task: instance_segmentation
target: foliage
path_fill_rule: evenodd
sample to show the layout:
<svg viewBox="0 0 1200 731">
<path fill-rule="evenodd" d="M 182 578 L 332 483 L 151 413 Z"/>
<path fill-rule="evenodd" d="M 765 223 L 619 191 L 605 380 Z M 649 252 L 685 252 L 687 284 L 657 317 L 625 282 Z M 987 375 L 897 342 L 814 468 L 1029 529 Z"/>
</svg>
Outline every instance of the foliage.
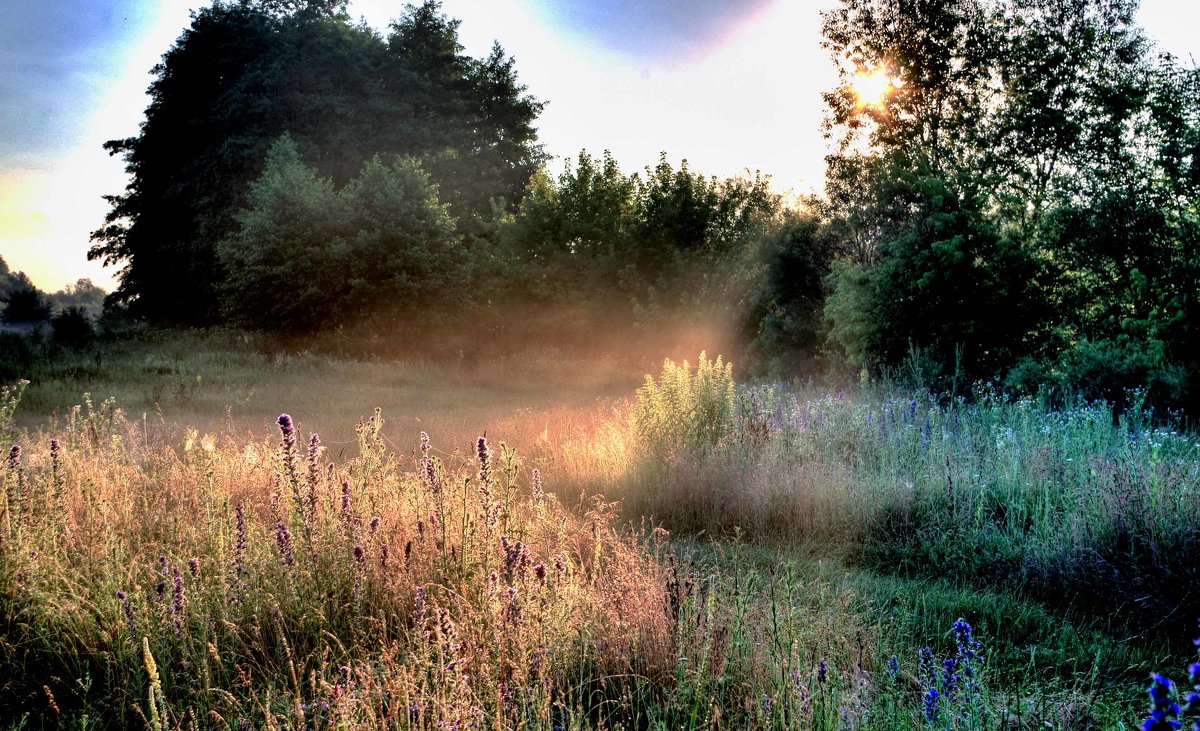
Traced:
<svg viewBox="0 0 1200 731">
<path fill-rule="evenodd" d="M 750 352 L 759 365 L 777 372 L 794 373 L 812 370 L 811 365 L 822 350 L 827 335 L 822 311 L 827 297 L 827 285 L 832 269 L 836 237 L 831 234 L 826 217 L 814 201 L 806 210 L 786 210 L 762 237 L 757 254 L 762 271 L 751 296 L 744 328 L 750 333 Z"/>
<path fill-rule="evenodd" d="M 430 0 L 419 6 L 409 6 L 386 39 L 349 20 L 343 3 L 217 2 L 196 12 L 191 24 L 154 69 L 150 105 L 138 136 L 106 143 L 107 150 L 124 158 L 132 180 L 124 193 L 109 197 L 112 208 L 103 227 L 95 232 L 90 257 L 122 268 L 115 300 L 130 305 L 133 314 L 164 323 L 209 324 L 218 321 L 224 272 L 216 250 L 217 243 L 235 233 L 253 181 L 260 176 L 271 145 L 283 131 L 289 133 L 306 160 L 313 160 L 319 173 L 340 188 L 376 155 L 387 165 L 404 155 L 420 157 L 466 231 L 480 228 L 479 218 L 490 220 L 494 198 L 515 203 L 541 158 L 532 124 L 542 106 L 517 82 L 513 62 L 498 46 L 482 61 L 464 56 L 457 39 L 457 22 L 443 16 L 437 3 Z"/>
<path fill-rule="evenodd" d="M 69 348 L 78 348 L 88 344 L 95 337 L 95 329 L 90 318 L 81 306 L 69 306 L 51 318 L 52 338 L 54 342 Z"/>
<path fill-rule="evenodd" d="M 568 164 L 556 179 L 544 173 L 535 177 L 517 214 L 503 223 L 500 234 L 515 267 L 513 296 L 565 302 L 594 300 L 628 314 L 624 318 L 647 326 L 686 313 L 694 321 L 698 312 L 723 324 L 739 315 L 757 272 L 752 254 L 761 238 L 777 226 L 783 210 L 781 198 L 770 190 L 768 177 L 759 174 L 720 179 L 692 172 L 685 160 L 675 169 L 663 153 L 658 164 L 641 174 L 625 175 L 607 151 L 599 161 L 583 150 L 574 165 Z"/>
<path fill-rule="evenodd" d="M 103 289 L 96 285 L 88 278 L 80 278 L 76 282 L 68 284 L 61 290 L 48 296 L 53 307 L 60 312 L 72 308 L 80 308 L 89 318 L 96 319 L 102 314 L 106 293 Z"/>
<path fill-rule="evenodd" d="M 969 378 L 1004 378 L 1017 364 L 1040 363 L 1043 371 L 1065 373 L 1089 343 L 1113 343 L 1115 349 L 1156 355 L 1141 384 L 1175 381 L 1177 388 L 1154 390 L 1167 404 L 1189 402 L 1197 369 L 1190 343 L 1196 287 L 1195 142 L 1200 131 L 1200 72 L 1156 55 L 1133 21 L 1136 2 L 931 0 L 912 5 L 889 0 L 850 0 L 824 15 L 824 43 L 842 74 L 839 86 L 827 93 L 826 130 L 840 145 L 829 161 L 827 188 L 845 253 L 860 273 L 835 280 L 852 289 L 834 294 L 829 307 L 835 341 L 853 362 L 895 368 L 916 347 L 947 372 L 958 366 Z M 893 83 L 880 104 L 864 104 L 853 92 L 855 76 L 879 68 Z M 1132 371 L 1120 369 L 1073 384 L 1094 396 L 1112 396 L 1106 386 L 1091 391 L 1092 381 L 1127 383 Z"/>
<path fill-rule="evenodd" d="M 9 291 L 5 299 L 5 308 L 0 317 L 4 322 L 16 324 L 41 323 L 49 319 L 51 312 L 51 307 L 44 294 L 30 283 L 21 283 L 15 288 Z"/>
<path fill-rule="evenodd" d="M 300 159 L 296 144 L 286 135 L 272 147 L 263 176 L 254 183 L 248 196 L 249 207 L 240 214 L 238 231 L 219 245 L 219 258 L 228 275 L 224 299 L 232 317 L 255 328 L 297 331 L 347 322 L 370 312 L 423 307 L 445 299 L 445 292 L 464 275 L 465 260 L 446 206 L 438 202 L 436 189 L 415 159 L 404 158 L 387 167 L 376 157 L 339 191 Z"/>
<path fill-rule="evenodd" d="M 732 364 L 724 363 L 721 356 L 711 362 L 702 351 L 693 370 L 686 361 L 679 365 L 667 358 L 657 381 L 651 374 L 646 376 L 645 385 L 637 391 L 631 422 L 636 442 L 650 455 L 668 457 L 684 450 L 707 450 L 718 444 L 732 430 L 734 413 L 734 384 L 732 376 Z"/>
</svg>

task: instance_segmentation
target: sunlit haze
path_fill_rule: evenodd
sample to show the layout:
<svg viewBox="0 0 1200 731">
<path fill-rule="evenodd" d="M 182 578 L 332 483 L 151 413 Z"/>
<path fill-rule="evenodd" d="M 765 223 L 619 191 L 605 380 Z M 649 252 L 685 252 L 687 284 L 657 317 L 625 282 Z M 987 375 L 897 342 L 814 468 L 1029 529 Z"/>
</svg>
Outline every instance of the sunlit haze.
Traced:
<svg viewBox="0 0 1200 731">
<path fill-rule="evenodd" d="M 534 96 L 550 102 L 537 124 L 546 151 L 558 158 L 572 157 L 584 148 L 597 154 L 608 148 L 627 171 L 653 164 L 662 150 L 676 163 L 686 157 L 694 170 L 728 176 L 747 169 L 771 174 L 776 188 L 806 192 L 820 190 L 826 144 L 818 131 L 822 112 L 820 93 L 834 85 L 835 71 L 819 44 L 819 11 L 837 3 L 784 0 L 672 2 L 512 0 L 445 0 L 443 11 L 461 20 L 460 37 L 470 55 L 484 56 L 495 39 L 516 59 L 517 72 Z M 7 99 L 0 113 L 0 254 L 12 269 L 25 271 L 39 287 L 52 292 L 83 276 L 110 290 L 116 270 L 86 261 L 89 233 L 101 225 L 108 206 L 101 196 L 120 192 L 126 184 L 121 162 L 100 149 L 105 140 L 135 135 L 147 100 L 148 71 L 189 22 L 189 12 L 208 3 L 140 0 L 59 0 L 7 8 L 0 30 L 0 89 Z M 1200 10 L 1191 2 L 1148 0 L 1139 17 L 1151 36 L 1178 56 L 1200 55 Z M 403 9 L 392 0 L 355 0 L 350 11 L 380 30 Z M 882 74 L 856 86 L 862 103 L 875 103 L 891 83 Z"/>
</svg>

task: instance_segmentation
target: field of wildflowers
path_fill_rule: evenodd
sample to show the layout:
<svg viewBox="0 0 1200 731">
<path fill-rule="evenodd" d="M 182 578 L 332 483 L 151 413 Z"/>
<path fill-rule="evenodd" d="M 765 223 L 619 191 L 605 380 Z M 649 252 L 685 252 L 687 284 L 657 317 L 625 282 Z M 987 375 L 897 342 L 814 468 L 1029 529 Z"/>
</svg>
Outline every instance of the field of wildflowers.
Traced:
<svg viewBox="0 0 1200 731">
<path fill-rule="evenodd" d="M 1145 690 L 1150 671 L 1186 660 L 1176 627 L 1192 632 L 1194 562 L 1175 554 L 1196 539 L 1196 440 L 1137 411 L 1118 418 L 1098 404 L 1063 410 L 984 394 L 973 402 L 860 395 L 806 399 L 781 387 L 738 387 L 727 364 L 701 357 L 698 368 L 670 362 L 624 406 L 603 409 L 602 424 L 525 456 L 496 439 L 478 435 L 463 451 L 442 452 L 426 433 L 395 434 L 378 410 L 354 429 L 354 445 L 331 448 L 286 413 L 256 439 L 158 427 L 128 415 L 111 400 L 84 403 L 32 428 L 15 426 L 22 385 L 0 396 L 0 433 L 5 449 L 0 550 L 0 728 L 829 729 L 1135 728 L 1149 712 Z M 1151 697 L 1164 724 L 1191 701 L 1164 679 Z"/>
</svg>

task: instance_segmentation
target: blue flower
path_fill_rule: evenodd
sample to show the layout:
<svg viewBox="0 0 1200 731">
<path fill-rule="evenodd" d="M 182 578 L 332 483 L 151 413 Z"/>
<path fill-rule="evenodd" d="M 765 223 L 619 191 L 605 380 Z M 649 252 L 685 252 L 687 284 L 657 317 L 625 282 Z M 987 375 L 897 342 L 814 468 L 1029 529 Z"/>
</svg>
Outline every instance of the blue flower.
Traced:
<svg viewBox="0 0 1200 731">
<path fill-rule="evenodd" d="M 924 696 L 924 709 L 923 711 L 925 719 L 931 723 L 935 723 L 939 720 L 940 712 L 939 706 L 940 694 L 936 688 L 929 688 Z"/>
<path fill-rule="evenodd" d="M 1150 715 L 1142 722 L 1141 731 L 1169 731 L 1181 728 L 1183 723 L 1179 720 L 1180 706 L 1171 698 L 1174 694 L 1174 683 L 1168 678 L 1157 673 L 1152 673 L 1148 692 L 1151 702 Z"/>
</svg>

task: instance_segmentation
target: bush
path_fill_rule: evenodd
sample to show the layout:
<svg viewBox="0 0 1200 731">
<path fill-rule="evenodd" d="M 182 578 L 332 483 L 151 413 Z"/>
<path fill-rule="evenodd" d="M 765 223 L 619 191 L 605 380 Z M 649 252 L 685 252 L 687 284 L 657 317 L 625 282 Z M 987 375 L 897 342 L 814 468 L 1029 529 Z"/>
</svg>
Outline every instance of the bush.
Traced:
<svg viewBox="0 0 1200 731">
<path fill-rule="evenodd" d="M 87 345 L 96 336 L 92 321 L 81 306 L 70 306 L 52 318 L 51 322 L 53 342 L 71 348 L 78 348 Z"/>
</svg>

